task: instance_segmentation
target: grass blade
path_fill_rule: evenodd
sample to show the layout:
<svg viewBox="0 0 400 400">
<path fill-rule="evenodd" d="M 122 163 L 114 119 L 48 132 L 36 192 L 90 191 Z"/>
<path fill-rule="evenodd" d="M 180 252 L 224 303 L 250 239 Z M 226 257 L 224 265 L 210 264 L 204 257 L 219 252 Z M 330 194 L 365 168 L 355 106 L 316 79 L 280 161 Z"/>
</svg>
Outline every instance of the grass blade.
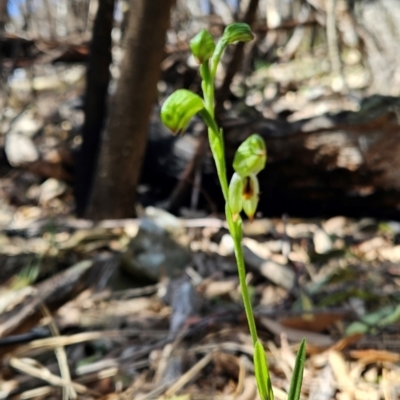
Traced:
<svg viewBox="0 0 400 400">
<path fill-rule="evenodd" d="M 288 400 L 299 400 L 300 397 L 303 378 L 303 374 L 306 356 L 306 342 L 304 338 L 300 345 L 296 358 L 295 366 L 293 372 L 289 393 Z"/>
</svg>

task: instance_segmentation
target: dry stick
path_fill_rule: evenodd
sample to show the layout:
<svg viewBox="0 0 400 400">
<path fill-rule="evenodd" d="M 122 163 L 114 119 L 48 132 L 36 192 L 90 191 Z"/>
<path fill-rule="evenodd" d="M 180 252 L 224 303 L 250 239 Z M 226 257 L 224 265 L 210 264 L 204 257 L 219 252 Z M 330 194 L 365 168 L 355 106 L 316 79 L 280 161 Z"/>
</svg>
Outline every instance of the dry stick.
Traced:
<svg viewBox="0 0 400 400">
<path fill-rule="evenodd" d="M 287 360 L 282 360 L 282 356 L 277 347 L 272 341 L 268 341 L 268 348 L 275 359 L 277 364 L 280 368 L 285 376 L 288 382 L 290 382 L 292 374 L 292 372 L 289 367 L 286 361 Z"/>
<path fill-rule="evenodd" d="M 25 391 L 21 393 L 20 394 L 19 399 L 23 399 L 25 400 L 30 399 L 41 398 L 54 392 L 54 387 L 52 386 L 43 386 Z"/>
<path fill-rule="evenodd" d="M 72 381 L 67 359 L 67 357 L 64 346 L 57 346 L 54 351 L 58 362 L 61 376 L 64 382 L 62 389 L 63 396 L 63 400 L 73 399 L 77 399 L 77 394 L 72 385 Z M 43 314 L 49 321 L 48 325 L 51 332 L 54 337 L 59 337 L 60 333 L 50 312 L 45 304 L 41 304 L 40 307 Z"/>
<path fill-rule="evenodd" d="M 326 19 L 326 29 L 328 48 L 331 67 L 332 72 L 336 75 L 340 77 L 343 85 L 343 89 L 346 91 L 348 90 L 345 78 L 343 73 L 341 60 L 340 55 L 338 39 L 337 31 L 336 26 L 336 10 L 337 0 L 327 0 L 326 11 L 327 16 Z"/>
<path fill-rule="evenodd" d="M 179 207 L 182 202 L 183 197 L 187 191 L 190 185 L 191 178 L 197 168 L 202 165 L 207 141 L 206 130 L 204 129 L 201 133 L 198 141 L 197 146 L 195 153 L 181 175 L 181 176 L 170 197 L 168 210 L 173 210 Z"/>
<path fill-rule="evenodd" d="M 162 378 L 167 368 L 169 361 L 169 359 L 172 353 L 175 349 L 175 345 L 174 347 L 173 344 L 167 344 L 163 349 L 161 355 L 161 356 L 154 374 L 153 382 L 157 385 L 156 389 L 160 389 L 160 383 L 162 382 Z"/>
<path fill-rule="evenodd" d="M 51 36 L 51 39 L 55 39 L 57 35 L 56 36 L 55 24 L 53 16 L 52 8 L 51 4 L 49 0 L 44 0 L 44 2 L 47 18 L 50 32 Z"/>
<path fill-rule="evenodd" d="M 246 376 L 246 368 L 243 361 L 239 358 L 238 359 L 239 369 L 237 386 L 236 387 L 234 394 L 234 398 L 238 397 L 241 393 L 242 394 L 245 384 L 244 384 Z"/>
<path fill-rule="evenodd" d="M 194 173 L 194 184 L 192 192 L 191 200 L 190 205 L 191 210 L 196 210 L 198 206 L 198 202 L 200 193 L 200 190 L 202 178 L 202 170 L 201 165 L 198 165 Z"/>
<path fill-rule="evenodd" d="M 285 47 L 283 56 L 281 58 L 282 61 L 288 61 L 293 58 L 301 43 L 302 43 L 305 32 L 305 25 L 299 25 L 295 28 L 291 37 L 287 43 Z M 298 16 L 299 22 L 303 22 L 307 20 L 309 16 L 310 12 L 310 8 L 306 3 L 302 7 L 300 12 Z"/>
<path fill-rule="evenodd" d="M 130 330 L 122 330 L 102 331 L 84 332 L 68 336 L 60 336 L 34 340 L 28 344 L 22 346 L 13 353 L 14 356 L 26 356 L 26 353 L 36 349 L 50 349 L 62 346 L 68 346 L 85 342 L 108 338 L 117 338 L 121 337 L 139 335 L 143 334 L 148 336 L 152 335 L 157 336 L 161 334 L 164 338 L 167 333 L 166 331 L 156 331 L 137 329 Z"/>
<path fill-rule="evenodd" d="M 73 230 L 102 228 L 105 229 L 113 229 L 118 228 L 125 229 L 129 228 L 138 229 L 140 225 L 140 219 L 113 219 L 103 220 L 99 223 L 96 223 L 91 220 L 80 219 L 78 220 L 74 219 L 56 218 L 53 220 L 54 226 L 66 229 L 73 229 Z M 180 223 L 183 228 L 202 228 L 206 227 L 227 228 L 227 222 L 221 219 L 212 217 L 205 217 L 207 218 L 180 219 Z M 49 224 L 49 220 L 41 220 L 28 224 L 27 226 L 21 227 L 12 224 L 3 230 L 6 234 L 10 232 L 18 235 L 24 235 L 29 231 L 30 235 L 34 232 L 36 236 L 46 231 Z"/>
<path fill-rule="evenodd" d="M 209 353 L 200 360 L 191 368 L 176 381 L 164 394 L 168 397 L 173 396 L 177 392 L 184 386 L 192 379 L 211 361 L 213 357 L 213 353 Z"/>
<path fill-rule="evenodd" d="M 96 371 L 92 373 L 88 373 L 75 380 L 78 383 L 89 383 L 95 381 L 102 380 L 106 378 L 113 377 L 117 375 L 119 371 L 119 368 L 115 366 L 115 367 L 104 368 L 98 371 Z M 131 369 L 147 367 L 149 363 L 146 359 L 143 361 L 130 364 Z"/>
<path fill-rule="evenodd" d="M 11 357 L 9 362 L 10 366 L 33 377 L 43 380 L 54 386 L 63 387 L 65 383 L 62 378 L 58 376 L 51 373 L 47 368 L 34 366 L 27 362 L 27 359 L 23 360 L 13 357 Z M 73 382 L 72 381 L 72 385 L 76 392 L 83 394 L 88 392 L 87 386 Z"/>
<path fill-rule="evenodd" d="M 187 329 L 182 329 L 177 335 L 176 334 L 172 343 L 168 343 L 163 347 L 162 357 L 160 361 L 154 378 L 154 382 L 161 382 L 162 376 L 166 369 L 169 358 L 182 341 L 187 333 Z M 152 392 L 160 391 L 161 394 L 166 388 L 162 383 L 159 387 L 155 388 Z"/>
</svg>

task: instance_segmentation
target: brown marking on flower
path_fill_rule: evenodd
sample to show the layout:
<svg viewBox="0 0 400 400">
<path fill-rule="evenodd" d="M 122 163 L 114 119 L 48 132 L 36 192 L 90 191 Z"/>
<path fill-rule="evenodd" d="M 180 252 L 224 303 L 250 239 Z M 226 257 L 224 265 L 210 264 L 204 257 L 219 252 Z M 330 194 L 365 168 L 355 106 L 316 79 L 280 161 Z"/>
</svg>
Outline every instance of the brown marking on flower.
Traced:
<svg viewBox="0 0 400 400">
<path fill-rule="evenodd" d="M 245 180 L 244 188 L 242 194 L 243 198 L 246 200 L 248 200 L 252 198 L 254 194 L 254 187 L 252 179 L 250 177 L 246 177 Z"/>
</svg>

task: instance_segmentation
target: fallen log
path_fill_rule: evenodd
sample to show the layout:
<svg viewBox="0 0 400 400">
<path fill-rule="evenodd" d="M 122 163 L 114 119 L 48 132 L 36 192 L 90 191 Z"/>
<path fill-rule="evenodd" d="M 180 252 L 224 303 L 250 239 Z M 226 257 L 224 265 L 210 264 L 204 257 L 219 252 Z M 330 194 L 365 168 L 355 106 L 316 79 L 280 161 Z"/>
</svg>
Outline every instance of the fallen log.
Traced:
<svg viewBox="0 0 400 400">
<path fill-rule="evenodd" d="M 295 216 L 326 216 L 342 214 L 355 217 L 370 216 L 391 219 L 400 219 L 400 129 L 399 120 L 400 98 L 375 95 L 361 100 L 358 111 L 324 115 L 291 123 L 284 119 L 225 120 L 223 124 L 225 134 L 227 163 L 231 165 L 235 149 L 251 133 L 257 132 L 265 138 L 268 149 L 268 160 L 266 168 L 259 176 L 262 194 L 259 209 L 266 216 L 279 216 L 285 213 Z M 176 183 L 195 153 L 198 140 L 196 136 L 188 134 L 180 138 L 173 138 L 157 124 L 151 131 L 142 181 L 157 189 L 148 192 L 145 201 L 164 200 L 168 198 L 172 185 Z M 217 205 L 219 210 L 223 211 L 223 203 L 210 154 L 208 154 L 203 164 L 202 189 Z M 189 194 L 181 205 L 189 205 Z M 202 206 L 207 206 L 204 197 Z"/>
</svg>

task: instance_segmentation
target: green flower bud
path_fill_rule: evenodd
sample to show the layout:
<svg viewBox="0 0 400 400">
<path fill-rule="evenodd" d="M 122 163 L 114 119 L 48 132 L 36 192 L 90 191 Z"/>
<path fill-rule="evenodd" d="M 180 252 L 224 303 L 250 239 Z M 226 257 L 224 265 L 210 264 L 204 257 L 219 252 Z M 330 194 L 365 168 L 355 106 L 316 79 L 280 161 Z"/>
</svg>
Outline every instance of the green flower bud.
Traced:
<svg viewBox="0 0 400 400">
<path fill-rule="evenodd" d="M 192 53 L 200 65 L 212 57 L 215 49 L 215 43 L 213 38 L 209 31 L 203 29 L 196 35 L 193 38 L 190 42 L 190 46 Z"/>
<path fill-rule="evenodd" d="M 257 177 L 254 175 L 250 175 L 244 178 L 243 195 L 242 193 L 243 199 L 243 210 L 250 220 L 253 220 L 254 216 L 256 212 L 259 200 L 259 183 Z"/>
<path fill-rule="evenodd" d="M 228 199 L 229 205 L 234 221 L 236 221 L 239 215 L 243 208 L 243 200 L 244 180 L 241 176 L 236 173 L 234 173 L 231 179 L 229 186 Z"/>
<path fill-rule="evenodd" d="M 246 42 L 250 41 L 254 39 L 254 35 L 249 25 L 245 23 L 234 23 L 229 25 L 225 28 L 224 33 L 222 39 L 224 43 L 228 44 L 232 44 L 236 42 Z"/>
<path fill-rule="evenodd" d="M 197 94 L 185 89 L 180 89 L 172 93 L 164 103 L 161 109 L 161 117 L 163 124 L 173 132 L 173 134 L 184 133 L 192 117 L 203 110 L 205 110 L 205 106 L 203 100 Z"/>
<path fill-rule="evenodd" d="M 243 177 L 253 174 L 255 175 L 259 173 L 265 167 L 267 156 L 267 152 L 264 140 L 260 135 L 256 134 L 252 134 L 240 145 L 235 154 L 233 163 L 233 167 L 236 172 Z"/>
</svg>

